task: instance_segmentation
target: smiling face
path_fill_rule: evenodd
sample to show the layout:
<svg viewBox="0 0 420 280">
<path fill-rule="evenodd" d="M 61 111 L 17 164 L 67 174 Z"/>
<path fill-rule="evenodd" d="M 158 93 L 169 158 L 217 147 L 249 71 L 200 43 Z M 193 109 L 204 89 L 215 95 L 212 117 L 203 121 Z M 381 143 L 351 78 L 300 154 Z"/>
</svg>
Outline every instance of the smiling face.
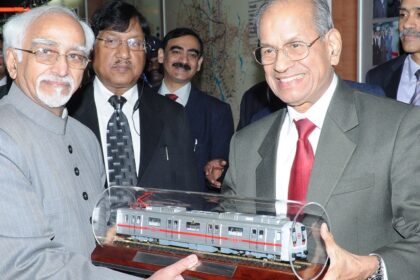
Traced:
<svg viewBox="0 0 420 280">
<path fill-rule="evenodd" d="M 10 75 L 25 94 L 38 104 L 46 108 L 57 115 L 61 115 L 65 105 L 81 82 L 84 69 L 73 69 L 68 66 L 65 55 L 60 55 L 55 63 L 51 65 L 44 64 L 37 61 L 36 55 L 26 52 L 22 52 L 22 60 L 18 61 L 16 53 L 18 50 L 10 48 L 7 51 L 7 64 Z M 51 13 L 40 17 L 32 23 L 27 31 L 22 45 L 22 49 L 31 50 L 42 49 L 55 51 L 61 54 L 67 54 L 70 52 L 85 55 L 80 49 L 84 49 L 85 43 L 84 31 L 78 22 L 73 18 L 68 15 L 61 13 Z"/>
<path fill-rule="evenodd" d="M 328 87 L 331 82 L 333 75 L 333 66 L 338 63 L 341 50 L 341 38 L 338 30 L 332 29 L 318 40 L 310 47 L 308 57 L 298 61 L 289 60 L 280 50 L 274 63 L 269 65 L 264 66 L 265 75 L 267 82 L 277 97 L 300 112 L 305 112 L 321 97 Z M 261 46 L 268 46 L 277 48 L 281 48 L 287 43 L 298 41 L 304 42 L 308 44 L 322 34 L 317 33 L 314 22 L 313 9 L 311 1 L 303 0 L 296 0 L 289 2 L 278 1 L 271 5 L 264 13 L 261 18 L 260 25 L 260 36 Z"/>
<path fill-rule="evenodd" d="M 163 49 L 159 49 L 158 57 L 159 63 L 163 63 L 165 84 L 172 90 L 174 90 L 188 83 L 200 69 L 203 59 L 200 53 L 200 43 L 194 36 L 190 35 L 178 37 L 169 40 L 164 51 Z"/>
<path fill-rule="evenodd" d="M 399 29 L 401 41 L 404 51 L 408 53 L 413 53 L 415 58 L 416 62 L 420 63 L 420 0 L 402 0 L 401 4 L 399 16 Z"/>
<path fill-rule="evenodd" d="M 103 40 L 97 40 L 94 49 L 93 68 L 96 74 L 105 87 L 115 94 L 121 95 L 137 83 L 144 69 L 145 63 L 145 51 L 131 50 L 126 43 L 128 39 L 132 38 L 137 39 L 144 40 L 144 35 L 140 25 L 137 19 L 132 18 L 126 31 L 122 32 L 114 31 L 110 29 L 102 30 L 99 33 L 97 37 L 106 40 L 123 40 L 121 44 L 115 48 L 107 48 Z"/>
</svg>

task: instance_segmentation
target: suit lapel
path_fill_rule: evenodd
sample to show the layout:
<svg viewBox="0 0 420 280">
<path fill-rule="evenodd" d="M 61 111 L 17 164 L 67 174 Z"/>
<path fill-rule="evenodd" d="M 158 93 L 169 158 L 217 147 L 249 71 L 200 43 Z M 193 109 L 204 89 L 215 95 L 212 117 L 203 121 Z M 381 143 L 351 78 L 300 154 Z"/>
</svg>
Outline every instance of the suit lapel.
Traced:
<svg viewBox="0 0 420 280">
<path fill-rule="evenodd" d="M 277 148 L 278 140 L 280 129 L 284 120 L 285 115 L 287 111 L 284 109 L 280 110 L 277 117 L 269 129 L 267 134 L 262 143 L 258 151 L 261 157 L 261 161 L 256 170 L 256 175 L 257 197 L 263 197 L 265 198 L 270 197 L 275 198 L 275 184 L 276 160 Z"/>
<path fill-rule="evenodd" d="M 318 202 L 325 206 L 328 202 L 346 166 L 352 155 L 357 143 L 351 140 L 356 138 L 358 122 L 356 107 L 354 100 L 354 94 L 340 79 L 337 88 L 332 99 L 324 121 L 316 153 L 308 191 L 307 200 Z"/>
<path fill-rule="evenodd" d="M 141 156 L 139 172 L 139 182 L 148 166 L 151 160 L 159 142 L 163 127 L 163 124 L 160 118 L 159 108 L 156 108 L 157 104 L 155 104 L 151 98 L 151 94 L 157 94 L 153 92 L 146 92 L 149 90 L 144 89 L 145 93 L 140 93 L 139 99 L 140 99 L 140 108 L 139 106 L 140 117 L 141 152 Z"/>
</svg>

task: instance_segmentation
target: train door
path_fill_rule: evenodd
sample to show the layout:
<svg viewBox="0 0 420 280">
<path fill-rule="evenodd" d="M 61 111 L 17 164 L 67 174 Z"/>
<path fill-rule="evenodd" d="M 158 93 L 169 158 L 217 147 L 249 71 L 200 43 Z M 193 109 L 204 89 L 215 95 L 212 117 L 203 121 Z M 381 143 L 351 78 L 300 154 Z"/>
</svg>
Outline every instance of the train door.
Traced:
<svg viewBox="0 0 420 280">
<path fill-rule="evenodd" d="M 167 238 L 171 240 L 176 240 L 178 237 L 178 233 L 179 231 L 178 226 L 179 224 L 175 217 L 172 217 L 167 220 Z"/>
<path fill-rule="evenodd" d="M 265 249 L 265 230 L 260 228 L 251 228 L 250 239 L 251 240 L 250 245 L 250 249 L 255 251 L 257 252 L 264 251 Z"/>
</svg>

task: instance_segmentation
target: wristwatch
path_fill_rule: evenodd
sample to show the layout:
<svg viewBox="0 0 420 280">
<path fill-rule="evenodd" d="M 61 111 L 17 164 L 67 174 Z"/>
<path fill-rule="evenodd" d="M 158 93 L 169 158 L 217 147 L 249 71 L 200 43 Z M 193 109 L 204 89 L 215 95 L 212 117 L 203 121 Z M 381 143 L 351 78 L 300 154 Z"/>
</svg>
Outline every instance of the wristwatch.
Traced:
<svg viewBox="0 0 420 280">
<path fill-rule="evenodd" d="M 376 271 L 370 276 L 369 276 L 367 280 L 383 280 L 384 278 L 384 271 L 382 263 L 382 259 L 379 255 L 373 254 L 371 254 L 371 255 L 376 257 L 378 262 L 378 267 Z"/>
</svg>

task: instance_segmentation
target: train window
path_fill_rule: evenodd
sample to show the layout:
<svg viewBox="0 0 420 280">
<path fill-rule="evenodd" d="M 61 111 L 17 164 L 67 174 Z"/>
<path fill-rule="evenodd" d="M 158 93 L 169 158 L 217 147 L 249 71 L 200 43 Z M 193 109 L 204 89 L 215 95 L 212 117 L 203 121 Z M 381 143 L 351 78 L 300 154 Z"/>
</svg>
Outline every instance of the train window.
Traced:
<svg viewBox="0 0 420 280">
<path fill-rule="evenodd" d="M 199 231 L 200 229 L 200 223 L 194 222 L 186 222 L 186 229 L 188 230 L 195 231 Z"/>
<path fill-rule="evenodd" d="M 178 227 L 178 221 L 176 220 L 174 220 L 174 229 L 177 229 Z"/>
<path fill-rule="evenodd" d="M 228 227 L 228 233 L 229 235 L 238 236 L 242 236 L 243 234 L 243 228 L 235 227 Z"/>
<path fill-rule="evenodd" d="M 281 232 L 277 231 L 276 234 L 276 240 L 281 240 Z"/>
<path fill-rule="evenodd" d="M 137 218 L 136 223 L 139 224 L 141 223 L 141 219 L 140 216 L 137 216 Z"/>
<path fill-rule="evenodd" d="M 154 226 L 161 226 L 161 220 L 162 219 L 158 218 L 149 217 L 149 225 Z"/>
<path fill-rule="evenodd" d="M 252 229 L 252 237 L 256 237 L 257 233 L 257 230 L 256 229 Z"/>
<path fill-rule="evenodd" d="M 219 225 L 215 225 L 215 234 L 218 234 L 219 232 Z"/>
<path fill-rule="evenodd" d="M 259 238 L 263 238 L 264 236 L 264 230 L 259 230 Z"/>
<path fill-rule="evenodd" d="M 208 233 L 212 233 L 213 231 L 213 229 L 212 224 L 209 224 L 208 227 Z"/>
<path fill-rule="evenodd" d="M 129 217 L 126 213 L 125 218 L 125 222 L 128 223 L 129 221 Z"/>
</svg>

